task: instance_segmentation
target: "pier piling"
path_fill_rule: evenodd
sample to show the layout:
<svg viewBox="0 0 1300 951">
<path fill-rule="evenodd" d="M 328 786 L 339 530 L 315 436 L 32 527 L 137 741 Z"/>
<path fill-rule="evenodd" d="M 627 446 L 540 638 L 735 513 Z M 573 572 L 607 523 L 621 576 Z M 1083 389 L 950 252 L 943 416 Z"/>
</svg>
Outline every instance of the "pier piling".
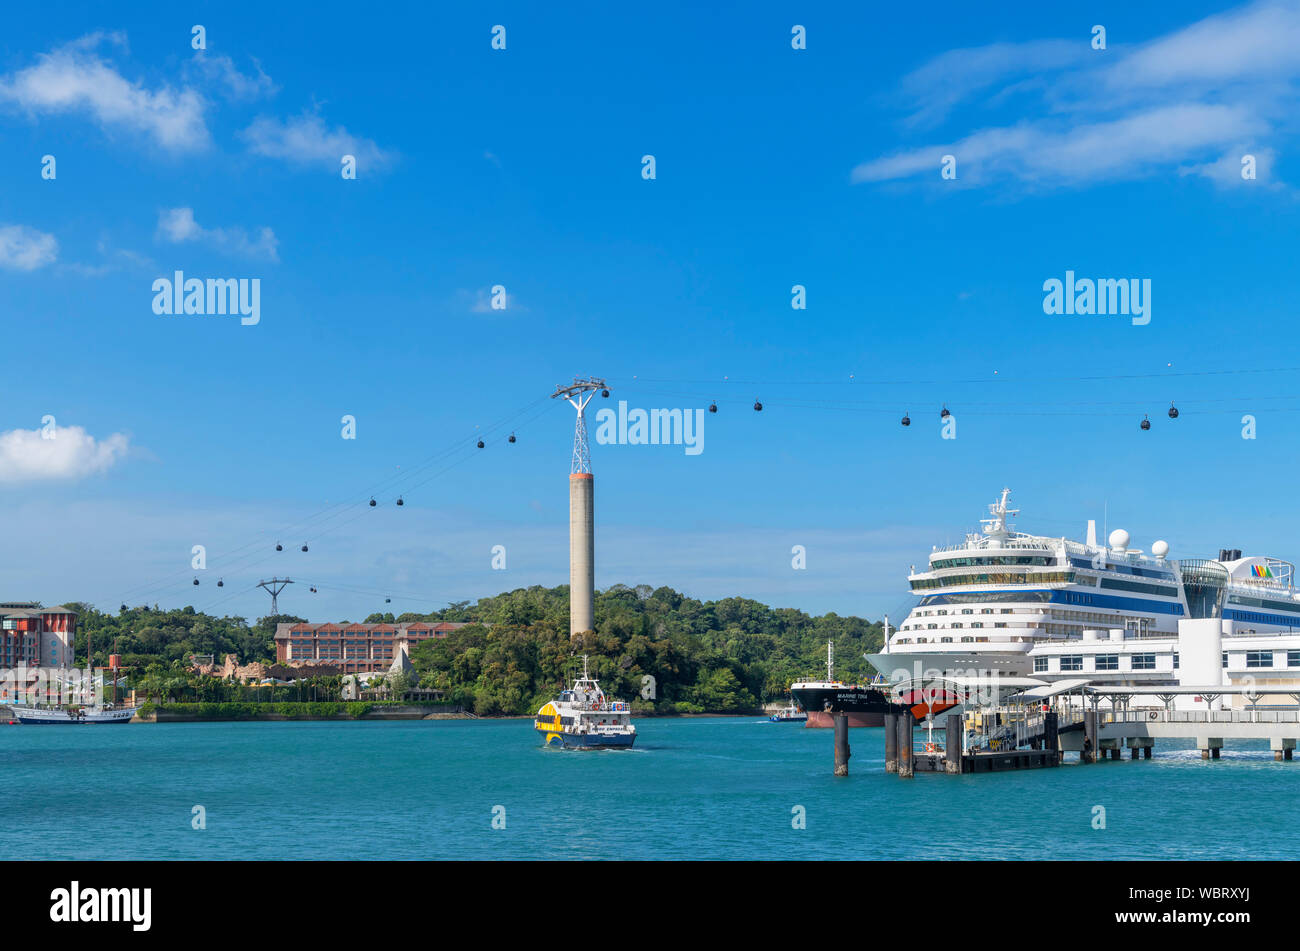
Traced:
<svg viewBox="0 0 1300 951">
<path fill-rule="evenodd" d="M 892 711 L 884 714 L 885 766 L 886 773 L 898 773 L 898 737 L 897 714 Z"/>
<path fill-rule="evenodd" d="M 897 740 L 899 761 L 898 762 L 898 773 L 901 778 L 914 778 L 914 742 L 913 733 L 914 717 L 910 710 L 905 709 L 899 714 L 898 721 Z"/>
<path fill-rule="evenodd" d="M 957 714 L 949 714 L 946 719 L 945 754 L 945 772 L 949 774 L 959 774 L 962 769 L 962 736 L 961 717 Z"/>
<path fill-rule="evenodd" d="M 1043 739 L 1043 748 L 1051 754 L 1054 754 L 1059 764 L 1060 756 L 1058 714 L 1054 711 L 1050 711 L 1044 714 Z"/>
<path fill-rule="evenodd" d="M 834 727 L 835 762 L 834 776 L 848 776 L 848 761 L 851 754 L 848 739 L 848 718 L 846 714 L 841 713 L 833 715 Z"/>
<path fill-rule="evenodd" d="M 1098 751 L 1097 715 L 1095 710 L 1085 711 L 1084 717 L 1085 737 L 1084 749 L 1081 755 L 1081 762 L 1086 763 L 1096 762 Z"/>
</svg>

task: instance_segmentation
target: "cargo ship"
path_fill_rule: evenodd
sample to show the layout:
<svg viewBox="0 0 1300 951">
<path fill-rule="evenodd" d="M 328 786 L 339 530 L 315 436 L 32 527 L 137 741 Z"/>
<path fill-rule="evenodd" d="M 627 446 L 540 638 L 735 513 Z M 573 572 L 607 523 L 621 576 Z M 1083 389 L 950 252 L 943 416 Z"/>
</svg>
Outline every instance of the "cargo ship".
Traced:
<svg viewBox="0 0 1300 951">
<path fill-rule="evenodd" d="M 827 678 L 822 681 L 803 681 L 792 684 L 790 690 L 795 702 L 807 712 L 806 728 L 828 728 L 833 726 L 833 713 L 846 713 L 849 727 L 880 727 L 884 725 L 884 714 L 889 710 L 890 704 L 886 685 L 848 684 L 834 679 L 834 657 L 833 642 L 828 642 L 827 655 Z"/>
</svg>

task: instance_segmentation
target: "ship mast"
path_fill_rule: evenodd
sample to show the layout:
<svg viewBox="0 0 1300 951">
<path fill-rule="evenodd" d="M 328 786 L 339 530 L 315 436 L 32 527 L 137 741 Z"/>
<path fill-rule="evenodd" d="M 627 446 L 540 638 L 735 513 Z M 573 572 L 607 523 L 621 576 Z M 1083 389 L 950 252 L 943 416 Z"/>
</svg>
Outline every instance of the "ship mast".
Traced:
<svg viewBox="0 0 1300 951">
<path fill-rule="evenodd" d="M 1019 514 L 1019 510 L 1008 508 L 1009 488 L 1003 488 L 999 501 L 989 504 L 990 518 L 982 519 L 984 534 L 994 537 L 1002 537 L 1011 533 L 1007 521 L 1009 515 L 1013 517 Z"/>
<path fill-rule="evenodd" d="M 827 654 L 827 678 L 828 682 L 833 682 L 834 678 L 833 674 L 834 660 L 833 641 L 828 641 Z"/>
</svg>

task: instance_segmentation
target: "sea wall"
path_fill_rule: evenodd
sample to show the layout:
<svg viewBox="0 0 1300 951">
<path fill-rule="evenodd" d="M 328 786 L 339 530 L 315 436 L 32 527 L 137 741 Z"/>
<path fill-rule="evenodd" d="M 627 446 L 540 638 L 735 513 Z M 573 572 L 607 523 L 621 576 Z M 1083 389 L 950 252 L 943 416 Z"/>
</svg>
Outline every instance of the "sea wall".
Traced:
<svg viewBox="0 0 1300 951">
<path fill-rule="evenodd" d="M 132 722 L 183 722 L 261 720 L 268 721 L 297 720 L 409 720 L 460 714 L 461 708 L 453 704 L 421 704 L 366 702 L 281 702 L 270 703 L 201 702 L 193 703 L 143 704 Z"/>
</svg>

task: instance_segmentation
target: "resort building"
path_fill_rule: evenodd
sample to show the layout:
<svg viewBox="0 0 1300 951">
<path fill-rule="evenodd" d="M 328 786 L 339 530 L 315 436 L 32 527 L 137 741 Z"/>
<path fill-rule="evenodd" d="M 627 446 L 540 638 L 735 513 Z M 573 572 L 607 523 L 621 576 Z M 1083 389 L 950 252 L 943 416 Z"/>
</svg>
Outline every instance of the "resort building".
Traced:
<svg viewBox="0 0 1300 951">
<path fill-rule="evenodd" d="M 64 606 L 44 607 L 38 602 L 0 602 L 0 670 L 21 667 L 70 667 L 74 665 L 73 646 L 77 613 Z"/>
<path fill-rule="evenodd" d="M 400 653 L 407 652 L 416 644 L 429 638 L 444 637 L 450 632 L 465 626 L 463 622 L 406 622 L 395 624 L 381 623 L 340 625 L 336 624 L 280 623 L 274 636 L 277 661 L 284 664 L 334 665 L 341 673 L 362 673 L 389 670 Z"/>
</svg>

